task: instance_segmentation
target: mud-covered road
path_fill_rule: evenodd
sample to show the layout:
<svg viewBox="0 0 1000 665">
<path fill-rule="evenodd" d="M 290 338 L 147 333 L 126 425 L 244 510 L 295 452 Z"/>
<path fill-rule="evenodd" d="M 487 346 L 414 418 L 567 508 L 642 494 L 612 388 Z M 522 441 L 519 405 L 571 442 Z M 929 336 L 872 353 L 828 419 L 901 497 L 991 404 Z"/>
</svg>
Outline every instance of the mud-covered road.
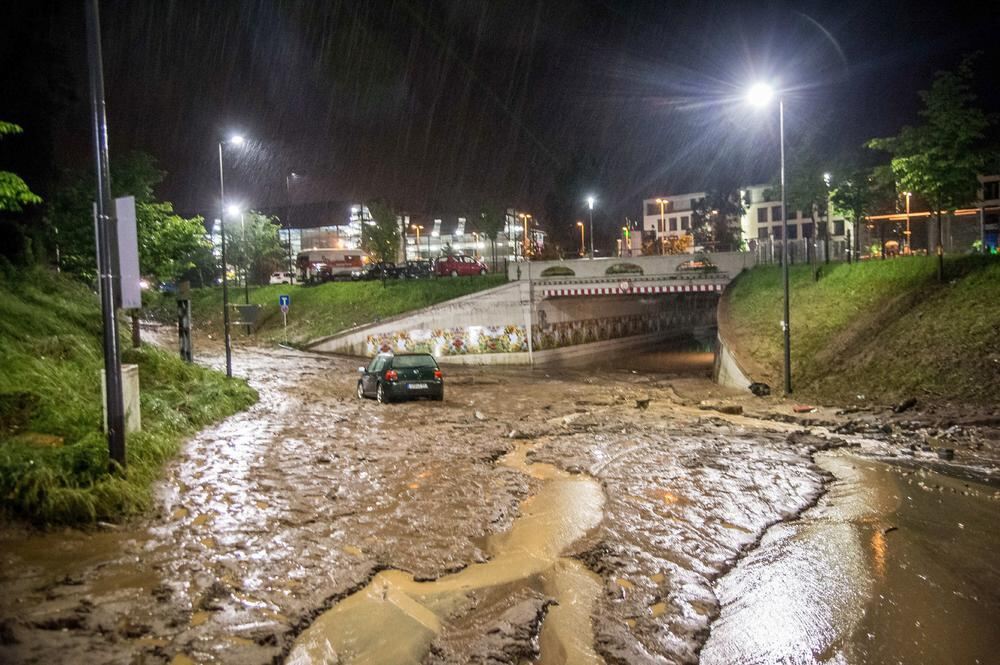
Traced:
<svg viewBox="0 0 1000 665">
<path fill-rule="evenodd" d="M 160 485 L 158 514 L 134 524 L 39 534 L 8 526 L 0 539 L 0 662 L 215 663 L 674 663 L 705 662 L 969 662 L 1000 649 L 994 618 L 1000 615 L 1000 566 L 996 558 L 1000 492 L 988 484 L 944 478 L 920 468 L 918 456 L 894 456 L 926 438 L 926 431 L 823 410 L 798 417 L 781 401 L 733 395 L 699 377 L 705 358 L 684 361 L 687 377 L 604 366 L 600 371 L 446 368 L 446 401 L 383 405 L 354 398 L 357 360 L 244 348 L 236 365 L 261 392 L 261 403 L 190 440 Z M 955 459 L 988 478 L 979 452 L 989 435 L 973 432 Z M 948 639 L 965 640 L 957 658 L 939 660 Z M 918 644 L 894 652 L 892 644 Z"/>
</svg>

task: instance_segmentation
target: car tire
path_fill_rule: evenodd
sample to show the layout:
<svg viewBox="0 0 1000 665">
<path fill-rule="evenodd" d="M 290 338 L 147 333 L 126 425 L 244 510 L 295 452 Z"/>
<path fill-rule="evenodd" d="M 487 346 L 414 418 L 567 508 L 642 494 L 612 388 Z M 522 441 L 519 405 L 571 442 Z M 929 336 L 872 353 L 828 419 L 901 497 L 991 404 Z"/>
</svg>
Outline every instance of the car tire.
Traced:
<svg viewBox="0 0 1000 665">
<path fill-rule="evenodd" d="M 454 278 L 459 276 L 459 274 L 457 270 L 453 270 L 450 272 L 450 276 Z"/>
<path fill-rule="evenodd" d="M 386 404 L 391 401 L 388 396 L 385 392 L 382 384 L 380 382 L 377 387 L 376 394 L 376 400 L 381 404 Z"/>
<path fill-rule="evenodd" d="M 362 399 L 362 401 L 365 397 L 362 382 L 359 380 L 357 384 L 357 391 L 356 391 L 358 399 Z"/>
</svg>

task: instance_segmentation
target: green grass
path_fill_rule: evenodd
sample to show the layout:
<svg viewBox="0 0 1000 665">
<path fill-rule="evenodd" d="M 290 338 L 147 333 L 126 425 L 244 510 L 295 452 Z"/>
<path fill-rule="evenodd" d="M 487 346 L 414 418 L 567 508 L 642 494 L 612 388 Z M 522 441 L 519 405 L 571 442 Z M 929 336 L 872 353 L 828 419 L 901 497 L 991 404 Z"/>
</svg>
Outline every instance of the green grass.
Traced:
<svg viewBox="0 0 1000 665">
<path fill-rule="evenodd" d="M 388 280 L 384 289 L 381 282 L 333 282 L 316 286 L 282 285 L 250 288 L 250 302 L 262 305 L 256 337 L 259 341 L 283 341 L 284 335 L 278 297 L 281 293 L 291 296 L 287 335 L 289 343 L 301 344 L 336 333 L 355 326 L 380 320 L 506 283 L 505 275 L 481 276 L 424 280 Z M 192 289 L 191 295 L 193 324 L 197 329 L 217 335 L 223 334 L 221 288 Z M 175 321 L 176 297 L 172 295 L 148 294 L 149 309 L 157 319 Z M 231 288 L 230 302 L 244 303 L 243 288 Z"/>
<path fill-rule="evenodd" d="M 1000 355 L 995 344 L 1000 334 L 1000 262 L 991 256 L 950 257 L 946 262 L 947 282 L 936 281 L 936 257 L 917 257 L 824 266 L 817 282 L 809 265 L 790 267 L 793 389 L 798 394 L 835 402 L 855 399 L 860 393 L 870 400 L 888 403 L 910 396 L 980 404 L 994 403 L 1000 387 Z M 782 301 L 781 274 L 779 267 L 758 267 L 741 275 L 727 290 L 728 320 L 726 334 L 752 372 L 773 386 L 781 386 L 782 336 L 780 328 Z"/>
<path fill-rule="evenodd" d="M 99 303 L 95 295 L 82 285 L 38 269 L 23 274 L 0 277 L 0 514 L 41 524 L 76 523 L 118 520 L 145 510 L 150 505 L 152 484 L 186 435 L 256 402 L 256 393 L 241 380 L 228 380 L 217 372 L 181 362 L 174 355 L 152 347 L 123 351 L 123 362 L 139 364 L 143 431 L 127 436 L 127 470 L 123 473 L 109 473 L 107 445 L 102 429 L 100 372 L 103 368 Z"/>
</svg>

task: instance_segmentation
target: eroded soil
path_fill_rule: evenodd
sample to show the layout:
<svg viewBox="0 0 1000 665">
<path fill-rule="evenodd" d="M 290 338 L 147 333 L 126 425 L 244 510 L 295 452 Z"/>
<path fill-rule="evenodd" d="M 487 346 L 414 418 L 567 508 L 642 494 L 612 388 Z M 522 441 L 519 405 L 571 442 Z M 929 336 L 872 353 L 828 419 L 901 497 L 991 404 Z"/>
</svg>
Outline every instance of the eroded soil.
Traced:
<svg viewBox="0 0 1000 665">
<path fill-rule="evenodd" d="M 794 519 L 820 499 L 833 476 L 815 462 L 815 452 L 833 448 L 907 463 L 911 467 L 938 463 L 918 447 L 943 432 L 918 423 L 887 423 L 872 414 L 838 414 L 828 409 L 800 415 L 778 399 L 737 396 L 700 378 L 620 371 L 446 368 L 446 400 L 386 405 L 354 398 L 357 360 L 321 357 L 282 350 L 240 349 L 235 367 L 261 391 L 261 403 L 190 440 L 160 485 L 158 513 L 141 522 L 89 531 L 64 530 L 40 534 L 9 526 L 0 539 L 0 662 L 223 663 L 310 662 L 695 663 L 721 607 L 720 580 L 775 524 Z M 987 436 L 952 431 L 957 466 L 989 479 L 995 447 Z M 982 484 L 976 509 L 997 515 L 997 491 Z M 846 641 L 864 623 L 834 624 Z M 996 587 L 981 591 L 984 610 L 996 601 Z M 849 592 L 870 595 L 872 586 L 860 583 Z M 345 632 L 348 619 L 365 628 Z"/>
</svg>

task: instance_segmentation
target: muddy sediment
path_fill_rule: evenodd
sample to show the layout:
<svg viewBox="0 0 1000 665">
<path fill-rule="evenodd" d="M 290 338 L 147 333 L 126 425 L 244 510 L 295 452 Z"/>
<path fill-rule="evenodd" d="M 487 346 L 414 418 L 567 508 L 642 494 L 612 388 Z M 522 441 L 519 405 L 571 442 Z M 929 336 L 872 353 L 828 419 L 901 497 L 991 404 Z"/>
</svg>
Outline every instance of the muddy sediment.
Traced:
<svg viewBox="0 0 1000 665">
<path fill-rule="evenodd" d="M 261 392 L 261 403 L 190 440 L 159 486 L 159 512 L 146 520 L 94 532 L 64 531 L 42 534 L 9 530 L 0 537 L 0 661 L 265 663 L 286 658 L 291 662 L 339 662 L 644 663 L 694 662 L 723 606 L 717 597 L 720 580 L 776 523 L 793 518 L 816 501 L 830 475 L 813 462 L 815 451 L 850 440 L 870 454 L 895 454 L 905 435 L 860 427 L 858 435 L 831 432 L 843 419 L 831 410 L 799 417 L 773 400 L 737 397 L 705 380 L 634 371 L 446 368 L 447 400 L 383 406 L 353 397 L 357 361 L 288 352 L 240 349 L 235 365 Z M 705 400 L 739 403 L 743 414 L 698 408 Z M 401 651 L 384 655 L 386 635 Z"/>
</svg>

